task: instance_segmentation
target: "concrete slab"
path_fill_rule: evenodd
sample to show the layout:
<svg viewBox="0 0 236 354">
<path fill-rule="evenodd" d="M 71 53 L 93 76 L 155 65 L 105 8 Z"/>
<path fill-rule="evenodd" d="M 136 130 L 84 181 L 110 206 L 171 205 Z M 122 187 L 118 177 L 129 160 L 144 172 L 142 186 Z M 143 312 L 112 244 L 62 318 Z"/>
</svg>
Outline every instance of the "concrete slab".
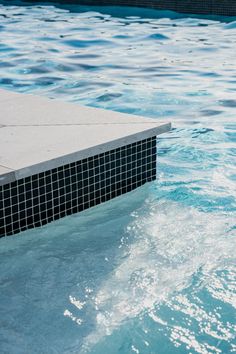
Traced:
<svg viewBox="0 0 236 354">
<path fill-rule="evenodd" d="M 76 161 L 150 137 L 155 136 L 170 130 L 170 123 L 161 123 L 151 119 L 99 109 L 87 107 L 36 96 L 16 93 L 0 89 L 0 166 L 0 185 L 22 178 Z"/>
</svg>

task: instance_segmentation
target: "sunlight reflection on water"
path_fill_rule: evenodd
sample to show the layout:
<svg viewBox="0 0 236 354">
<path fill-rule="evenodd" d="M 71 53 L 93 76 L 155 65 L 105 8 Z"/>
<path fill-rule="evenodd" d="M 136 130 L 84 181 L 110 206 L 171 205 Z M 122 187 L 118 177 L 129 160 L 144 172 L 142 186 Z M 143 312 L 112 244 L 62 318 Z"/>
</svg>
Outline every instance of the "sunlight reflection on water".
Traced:
<svg viewBox="0 0 236 354">
<path fill-rule="evenodd" d="M 236 159 L 235 106 L 236 76 L 234 55 L 236 28 L 236 19 L 188 17 L 172 13 L 140 9 L 42 5 L 32 6 L 0 1 L 0 86 L 8 89 L 60 98 L 69 101 L 172 121 L 174 129 L 158 140 L 158 178 L 156 182 L 108 203 L 40 229 L 28 231 L 21 235 L 1 240 L 0 345 L 1 353 L 133 353 L 232 353 L 236 351 L 235 295 L 236 271 L 235 265 L 236 233 Z"/>
</svg>

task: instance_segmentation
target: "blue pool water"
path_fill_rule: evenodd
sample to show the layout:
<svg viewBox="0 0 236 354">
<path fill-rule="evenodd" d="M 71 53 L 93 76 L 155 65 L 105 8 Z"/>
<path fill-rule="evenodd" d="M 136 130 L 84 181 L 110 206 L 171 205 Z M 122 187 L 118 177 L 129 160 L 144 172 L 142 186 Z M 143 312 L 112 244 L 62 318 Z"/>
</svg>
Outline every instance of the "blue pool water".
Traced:
<svg viewBox="0 0 236 354">
<path fill-rule="evenodd" d="M 24 354 L 85 353 L 104 354 L 151 353 L 155 354 L 184 353 L 236 353 L 236 109 L 236 71 L 235 58 L 236 18 L 202 18 L 141 9 L 42 5 L 34 5 L 0 1 L 0 87 L 12 90 L 60 98 L 65 100 L 172 121 L 174 128 L 172 132 L 161 137 L 158 142 L 158 180 L 116 200 L 41 228 L 0 240 L 0 353 L 5 354 Z"/>
</svg>

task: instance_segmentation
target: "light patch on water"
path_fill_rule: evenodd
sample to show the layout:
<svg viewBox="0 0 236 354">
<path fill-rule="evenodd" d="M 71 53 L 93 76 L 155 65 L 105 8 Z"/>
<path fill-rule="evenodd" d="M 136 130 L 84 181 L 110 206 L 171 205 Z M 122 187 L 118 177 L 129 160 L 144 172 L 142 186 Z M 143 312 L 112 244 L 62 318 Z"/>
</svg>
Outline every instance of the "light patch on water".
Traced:
<svg viewBox="0 0 236 354">
<path fill-rule="evenodd" d="M 164 326 L 168 325 L 167 324 L 167 322 L 162 320 L 161 318 L 156 315 L 152 312 L 150 312 L 149 315 L 150 318 L 152 318 L 152 320 Z"/>
<path fill-rule="evenodd" d="M 195 303 L 191 303 L 186 296 L 179 295 L 174 298 L 175 302 L 172 301 L 167 304 L 173 309 L 171 310 L 180 311 L 184 314 L 188 316 L 199 323 L 201 333 L 205 333 L 219 340 L 223 340 L 227 341 L 235 338 L 235 334 L 236 326 L 229 324 L 226 327 L 221 323 L 218 312 L 214 313 L 212 312 L 208 312 L 200 306 Z"/>
<path fill-rule="evenodd" d="M 78 323 L 76 324 L 81 325 L 83 322 L 83 320 L 73 315 L 71 311 L 70 313 L 70 311 L 66 309 L 64 312 L 64 316 L 67 317 L 69 317 L 72 321 Z"/>
<path fill-rule="evenodd" d="M 131 346 L 131 350 L 137 354 L 139 354 L 139 350 L 133 345 Z"/>
<path fill-rule="evenodd" d="M 211 276 L 210 282 L 207 286 L 208 291 L 209 291 L 214 298 L 220 300 L 225 303 L 230 304 L 235 310 L 236 308 L 236 276 L 233 267 L 229 267 L 227 270 L 226 278 L 224 279 L 216 274 L 214 272 Z M 236 333 L 236 329 L 235 327 L 235 331 Z"/>
<path fill-rule="evenodd" d="M 186 348 L 188 351 L 191 350 L 195 350 L 195 352 L 202 354 L 216 354 L 221 353 L 221 350 L 220 350 L 214 346 L 210 346 L 208 343 L 200 344 L 196 339 L 195 335 L 189 330 L 180 326 L 175 326 L 172 331 L 170 337 L 171 340 L 177 348 L 178 347 L 183 343 L 186 344 Z"/>
<path fill-rule="evenodd" d="M 69 296 L 69 299 L 71 303 L 77 307 L 77 309 L 81 310 L 84 306 L 86 303 L 87 302 L 82 302 L 78 299 L 74 298 L 76 297 Z"/>
<path fill-rule="evenodd" d="M 227 215 L 216 212 L 207 214 L 192 208 L 188 208 L 174 202 L 166 201 L 147 202 L 140 212 L 134 213 L 135 221 L 127 227 L 129 235 L 133 240 L 122 262 L 102 285 L 96 293 L 94 307 L 96 311 L 96 329 L 89 334 L 84 343 L 84 352 L 97 343 L 105 336 L 111 334 L 128 319 L 137 317 L 148 311 L 153 320 L 165 326 L 166 322 L 153 313 L 155 306 L 159 303 L 168 302 L 169 297 L 174 293 L 182 290 L 188 286 L 193 275 L 201 268 L 210 276 L 214 273 L 215 267 L 230 261 L 235 256 L 236 240 L 233 236 L 232 226 L 234 222 L 233 215 Z M 190 304 L 186 298 L 178 297 L 178 305 L 172 305 L 172 309 L 183 311 L 196 320 L 205 318 L 206 323 L 216 323 L 218 334 L 209 327 L 202 328 L 205 332 L 219 339 L 229 339 L 233 337 L 229 331 L 221 326 L 220 322 L 215 316 L 207 314 L 199 307 Z M 200 353 L 214 352 L 214 347 L 198 343 L 196 338 L 186 330 L 175 326 L 171 332 L 171 337 L 177 344 L 177 339 L 191 348 Z M 229 237 L 232 242 L 227 242 Z M 216 353 L 220 352 L 217 348 Z"/>
</svg>

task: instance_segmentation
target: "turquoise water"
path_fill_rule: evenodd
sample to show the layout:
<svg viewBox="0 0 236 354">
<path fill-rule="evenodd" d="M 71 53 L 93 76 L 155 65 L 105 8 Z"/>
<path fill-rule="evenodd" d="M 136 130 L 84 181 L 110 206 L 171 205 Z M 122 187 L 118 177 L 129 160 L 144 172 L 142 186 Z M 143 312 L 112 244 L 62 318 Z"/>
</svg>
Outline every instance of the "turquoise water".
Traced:
<svg viewBox="0 0 236 354">
<path fill-rule="evenodd" d="M 184 353 L 236 353 L 236 130 L 236 71 L 235 58 L 236 18 L 228 18 L 183 16 L 172 13 L 140 9 L 42 5 L 34 6 L 0 1 L 0 87 L 16 91 L 27 92 L 104 108 L 149 116 L 161 121 L 172 121 L 174 129 L 171 133 L 163 135 L 158 141 L 158 177 L 156 181 L 120 198 L 77 215 L 66 218 L 42 228 L 0 240 L 0 352 L 4 354 L 94 353 L 99 354 L 151 353 L 155 354 Z"/>
</svg>

